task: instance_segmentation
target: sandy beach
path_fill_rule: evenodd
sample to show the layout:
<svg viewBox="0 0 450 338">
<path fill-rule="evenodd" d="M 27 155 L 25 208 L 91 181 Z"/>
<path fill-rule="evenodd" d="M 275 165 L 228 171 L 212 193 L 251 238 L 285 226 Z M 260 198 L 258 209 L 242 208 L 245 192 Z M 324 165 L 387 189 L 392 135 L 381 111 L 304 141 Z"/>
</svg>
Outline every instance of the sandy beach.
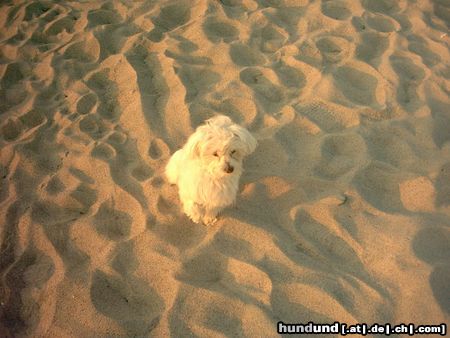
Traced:
<svg viewBox="0 0 450 338">
<path fill-rule="evenodd" d="M 0 337 L 278 337 L 277 323 L 378 324 L 450 325 L 450 2 L 445 0 L 322 0 L 42 1 L 5 0 L 0 6 Z M 252 132 L 258 140 L 257 150 L 245 160 L 236 204 L 225 209 L 212 227 L 192 223 L 182 212 L 176 186 L 170 186 L 163 174 L 170 155 L 181 147 L 197 126 L 216 114 L 225 114 Z"/>
</svg>

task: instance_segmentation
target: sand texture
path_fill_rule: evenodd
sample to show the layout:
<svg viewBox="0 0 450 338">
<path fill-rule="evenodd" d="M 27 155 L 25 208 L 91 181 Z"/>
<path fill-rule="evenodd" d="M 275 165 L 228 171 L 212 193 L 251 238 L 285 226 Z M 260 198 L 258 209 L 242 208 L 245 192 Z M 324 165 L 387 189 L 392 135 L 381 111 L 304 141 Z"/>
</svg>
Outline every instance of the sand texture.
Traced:
<svg viewBox="0 0 450 338">
<path fill-rule="evenodd" d="M 3 0 L 0 7 L 0 337 L 277 337 L 276 323 L 400 323 L 433 324 L 450 323 L 450 2 L 446 0 L 317 0 L 37 1 Z M 171 154 L 181 146 L 198 125 L 218 112 L 247 127 L 258 139 L 258 149 L 245 160 L 236 206 L 225 209 L 217 223 L 210 227 L 194 224 L 181 212 L 177 189 L 167 183 L 163 170 Z"/>
</svg>

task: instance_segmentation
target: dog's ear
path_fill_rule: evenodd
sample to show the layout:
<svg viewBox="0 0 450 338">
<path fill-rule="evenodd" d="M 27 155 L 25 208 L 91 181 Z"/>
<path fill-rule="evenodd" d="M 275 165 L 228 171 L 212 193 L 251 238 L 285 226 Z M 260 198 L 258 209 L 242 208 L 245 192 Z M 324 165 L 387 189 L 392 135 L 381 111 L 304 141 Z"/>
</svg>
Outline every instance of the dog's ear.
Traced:
<svg viewBox="0 0 450 338">
<path fill-rule="evenodd" d="M 207 125 L 221 127 L 227 127 L 233 124 L 233 121 L 228 117 L 224 115 L 217 115 L 207 120 L 206 123 Z"/>
<path fill-rule="evenodd" d="M 256 149 L 257 143 L 256 139 L 254 138 L 248 130 L 238 125 L 234 124 L 234 125 L 230 126 L 230 128 L 234 135 L 238 137 L 241 141 L 243 145 L 243 149 L 244 153 L 245 156 L 250 154 Z"/>
<path fill-rule="evenodd" d="M 192 159 L 201 157 L 200 156 L 200 143 L 202 139 L 203 135 L 201 132 L 198 131 L 191 135 L 186 144 L 184 148 L 187 153 L 188 157 Z"/>
</svg>

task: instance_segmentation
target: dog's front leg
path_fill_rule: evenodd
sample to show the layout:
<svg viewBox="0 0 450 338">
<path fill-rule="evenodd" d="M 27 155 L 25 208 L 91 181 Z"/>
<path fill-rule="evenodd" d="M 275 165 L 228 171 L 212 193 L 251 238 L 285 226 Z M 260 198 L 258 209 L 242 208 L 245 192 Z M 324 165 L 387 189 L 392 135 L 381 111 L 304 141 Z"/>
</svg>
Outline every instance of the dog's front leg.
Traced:
<svg viewBox="0 0 450 338">
<path fill-rule="evenodd" d="M 202 207 L 197 203 L 191 200 L 189 200 L 183 204 L 184 213 L 194 222 L 196 223 L 200 223 L 202 216 L 203 212 L 202 211 Z"/>
</svg>

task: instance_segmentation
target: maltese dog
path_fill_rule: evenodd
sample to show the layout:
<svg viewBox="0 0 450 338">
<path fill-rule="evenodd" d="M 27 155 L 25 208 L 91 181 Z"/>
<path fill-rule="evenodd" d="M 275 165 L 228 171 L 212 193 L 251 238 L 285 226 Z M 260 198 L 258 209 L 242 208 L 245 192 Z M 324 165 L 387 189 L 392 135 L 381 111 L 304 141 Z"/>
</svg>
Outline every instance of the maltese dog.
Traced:
<svg viewBox="0 0 450 338">
<path fill-rule="evenodd" d="M 236 124 L 227 116 L 220 115 L 207 120 L 205 124 L 198 127 L 185 144 L 183 148 L 174 153 L 167 164 L 165 173 L 170 183 L 178 185 L 180 199 L 185 213 L 194 223 L 212 224 L 217 220 L 216 216 L 220 211 L 234 202 L 238 189 L 239 179 L 242 173 L 242 161 L 244 157 L 250 154 L 255 150 L 257 142 L 248 130 Z"/>
</svg>

